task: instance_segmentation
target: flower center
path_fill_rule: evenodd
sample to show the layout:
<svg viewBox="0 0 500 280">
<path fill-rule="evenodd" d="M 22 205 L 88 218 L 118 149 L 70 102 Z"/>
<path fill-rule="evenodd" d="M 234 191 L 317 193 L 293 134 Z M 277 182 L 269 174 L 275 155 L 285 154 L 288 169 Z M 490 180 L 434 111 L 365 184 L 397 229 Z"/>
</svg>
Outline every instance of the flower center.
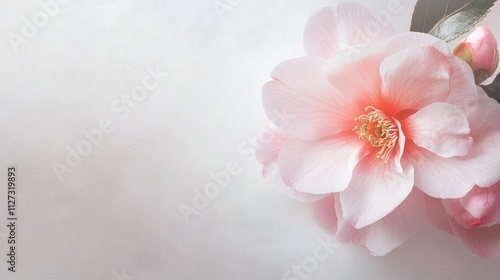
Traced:
<svg viewBox="0 0 500 280">
<path fill-rule="evenodd" d="M 363 123 L 361 126 L 356 125 L 353 129 L 359 136 L 359 140 L 367 139 L 373 147 L 381 147 L 381 149 L 377 152 L 376 157 L 383 160 L 384 164 L 387 162 L 398 138 L 398 128 L 389 117 L 388 117 L 381 111 L 375 108 L 369 106 L 364 109 L 371 112 L 359 116 L 355 118 L 355 121 Z"/>
</svg>

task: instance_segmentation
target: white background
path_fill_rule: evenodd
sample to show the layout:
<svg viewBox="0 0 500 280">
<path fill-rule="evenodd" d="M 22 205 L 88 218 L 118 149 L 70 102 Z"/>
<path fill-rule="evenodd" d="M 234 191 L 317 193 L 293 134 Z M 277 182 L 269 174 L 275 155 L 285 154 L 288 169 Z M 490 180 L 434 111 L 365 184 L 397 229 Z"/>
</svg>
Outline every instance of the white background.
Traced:
<svg viewBox="0 0 500 280">
<path fill-rule="evenodd" d="M 260 91 L 274 65 L 284 60 L 303 55 L 302 30 L 308 16 L 324 6 L 334 5 L 336 1 L 284 0 L 220 0 L 228 9 L 222 16 L 217 13 L 213 0 L 70 0 L 27 40 L 15 47 L 9 40 L 13 33 L 22 36 L 23 16 L 33 23 L 33 16 L 43 11 L 37 0 L 14 1 L 0 0 L 0 182 L 6 182 L 6 168 L 12 164 L 17 166 L 18 190 L 17 273 L 7 272 L 6 186 L 0 190 L 0 278 L 31 280 L 76 279 L 89 280 L 238 279 L 284 279 L 285 272 L 314 254 L 319 238 L 326 239 L 328 235 L 314 221 L 310 205 L 294 201 L 277 193 L 261 177 L 261 166 L 247 153 L 258 132 L 268 124 L 262 108 Z M 453 236 L 427 229 L 385 257 L 374 257 L 364 250 L 351 245 L 339 246 L 308 275 L 308 279 L 434 279 L 438 280 L 497 279 L 500 262 L 484 260 L 467 251 Z M 222 172 L 230 161 L 237 161 L 241 170 L 198 215 L 192 215 L 187 224 L 179 209 L 181 204 L 191 205 L 196 192 L 213 180 L 208 174 Z M 59 181 L 52 166 L 56 162 L 63 164 L 69 148 L 73 149 L 85 139 L 82 131 L 98 130 L 100 120 L 111 119 L 115 130 L 105 135 L 100 143 Z M 148 75 L 147 68 L 157 68 L 171 74 L 123 119 L 111 109 L 113 102 L 130 93 Z M 401 1 L 404 10 L 391 19 L 398 31 L 407 31 L 415 1 Z M 500 39 L 500 7 L 495 7 L 483 24 L 490 26 Z M 376 11 L 385 10 L 388 0 L 362 2 Z"/>
</svg>

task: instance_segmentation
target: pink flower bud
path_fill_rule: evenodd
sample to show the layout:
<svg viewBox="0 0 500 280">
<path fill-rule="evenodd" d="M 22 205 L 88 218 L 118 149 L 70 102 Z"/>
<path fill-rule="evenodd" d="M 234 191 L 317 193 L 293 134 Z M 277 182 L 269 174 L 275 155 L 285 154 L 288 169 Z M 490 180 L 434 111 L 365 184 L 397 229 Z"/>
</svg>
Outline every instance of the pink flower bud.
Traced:
<svg viewBox="0 0 500 280">
<path fill-rule="evenodd" d="M 448 214 L 455 219 L 455 221 L 463 227 L 467 229 L 478 227 L 486 227 L 500 223 L 500 181 L 495 184 L 487 188 L 483 188 L 476 186 L 465 196 L 459 199 L 452 199 L 444 200 L 443 204 Z"/>
<path fill-rule="evenodd" d="M 475 76 L 476 84 L 479 84 L 483 82 L 488 78 L 493 75 L 498 65 L 499 60 L 499 56 L 497 48 L 497 42 L 492 32 L 486 27 L 477 27 L 471 34 L 456 46 L 453 52 L 456 56 L 468 63 L 471 67 Z"/>
</svg>

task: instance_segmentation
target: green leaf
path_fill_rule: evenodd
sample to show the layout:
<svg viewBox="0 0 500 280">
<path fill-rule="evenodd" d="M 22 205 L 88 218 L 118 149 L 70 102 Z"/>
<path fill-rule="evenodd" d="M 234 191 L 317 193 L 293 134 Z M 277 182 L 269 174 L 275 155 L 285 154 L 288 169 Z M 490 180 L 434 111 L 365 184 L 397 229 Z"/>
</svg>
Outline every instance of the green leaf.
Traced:
<svg viewBox="0 0 500 280">
<path fill-rule="evenodd" d="M 417 0 L 411 23 L 410 31 L 428 33 L 446 41 L 450 41 L 467 32 L 486 16 L 486 15 L 497 0 Z"/>
<path fill-rule="evenodd" d="M 496 100 L 500 103 L 500 75 L 497 75 L 497 76 L 493 82 L 491 84 L 487 85 L 481 86 L 489 96 Z"/>
</svg>

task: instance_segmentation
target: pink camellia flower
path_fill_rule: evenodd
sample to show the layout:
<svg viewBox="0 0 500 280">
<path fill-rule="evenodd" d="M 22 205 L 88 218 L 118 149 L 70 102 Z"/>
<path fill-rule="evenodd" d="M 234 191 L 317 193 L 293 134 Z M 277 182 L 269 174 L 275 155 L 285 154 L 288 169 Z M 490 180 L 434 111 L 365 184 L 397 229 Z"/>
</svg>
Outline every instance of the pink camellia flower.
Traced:
<svg viewBox="0 0 500 280">
<path fill-rule="evenodd" d="M 491 259 L 500 258 L 500 181 L 495 184 L 487 188 L 475 187 L 465 196 L 459 199 L 447 199 L 441 200 L 433 198 L 427 198 L 427 205 L 431 222 L 439 228 L 455 235 L 471 250 L 482 257 Z"/>
<path fill-rule="evenodd" d="M 390 25 L 380 23 L 376 32 L 367 32 L 366 27 L 379 23 L 376 14 L 359 4 L 343 3 L 334 8 L 324 8 L 310 18 L 305 29 L 304 37 L 307 56 L 283 62 L 272 71 L 272 80 L 264 85 L 262 99 L 267 116 L 273 121 L 281 118 L 280 112 L 286 111 L 289 118 L 275 135 L 273 141 L 268 141 L 257 149 L 257 158 L 264 166 L 264 176 L 289 195 L 304 200 L 329 201 L 330 211 L 317 211 L 330 217 L 333 224 L 326 226 L 336 230 L 339 240 L 364 246 L 377 255 L 385 254 L 406 240 L 418 227 L 417 221 L 424 211 L 424 196 L 447 199 L 463 198 L 474 186 L 489 186 L 500 179 L 500 126 L 496 123 L 500 117 L 500 105 L 475 84 L 474 75 L 467 64 L 451 53 L 446 43 L 430 35 L 412 32 L 397 34 Z"/>
<path fill-rule="evenodd" d="M 453 51 L 454 54 L 469 64 L 473 71 L 477 84 L 481 83 L 494 74 L 497 68 L 499 60 L 499 56 L 497 46 L 497 42 L 492 32 L 486 27 L 477 27 L 470 35 L 456 46 Z"/>
</svg>

